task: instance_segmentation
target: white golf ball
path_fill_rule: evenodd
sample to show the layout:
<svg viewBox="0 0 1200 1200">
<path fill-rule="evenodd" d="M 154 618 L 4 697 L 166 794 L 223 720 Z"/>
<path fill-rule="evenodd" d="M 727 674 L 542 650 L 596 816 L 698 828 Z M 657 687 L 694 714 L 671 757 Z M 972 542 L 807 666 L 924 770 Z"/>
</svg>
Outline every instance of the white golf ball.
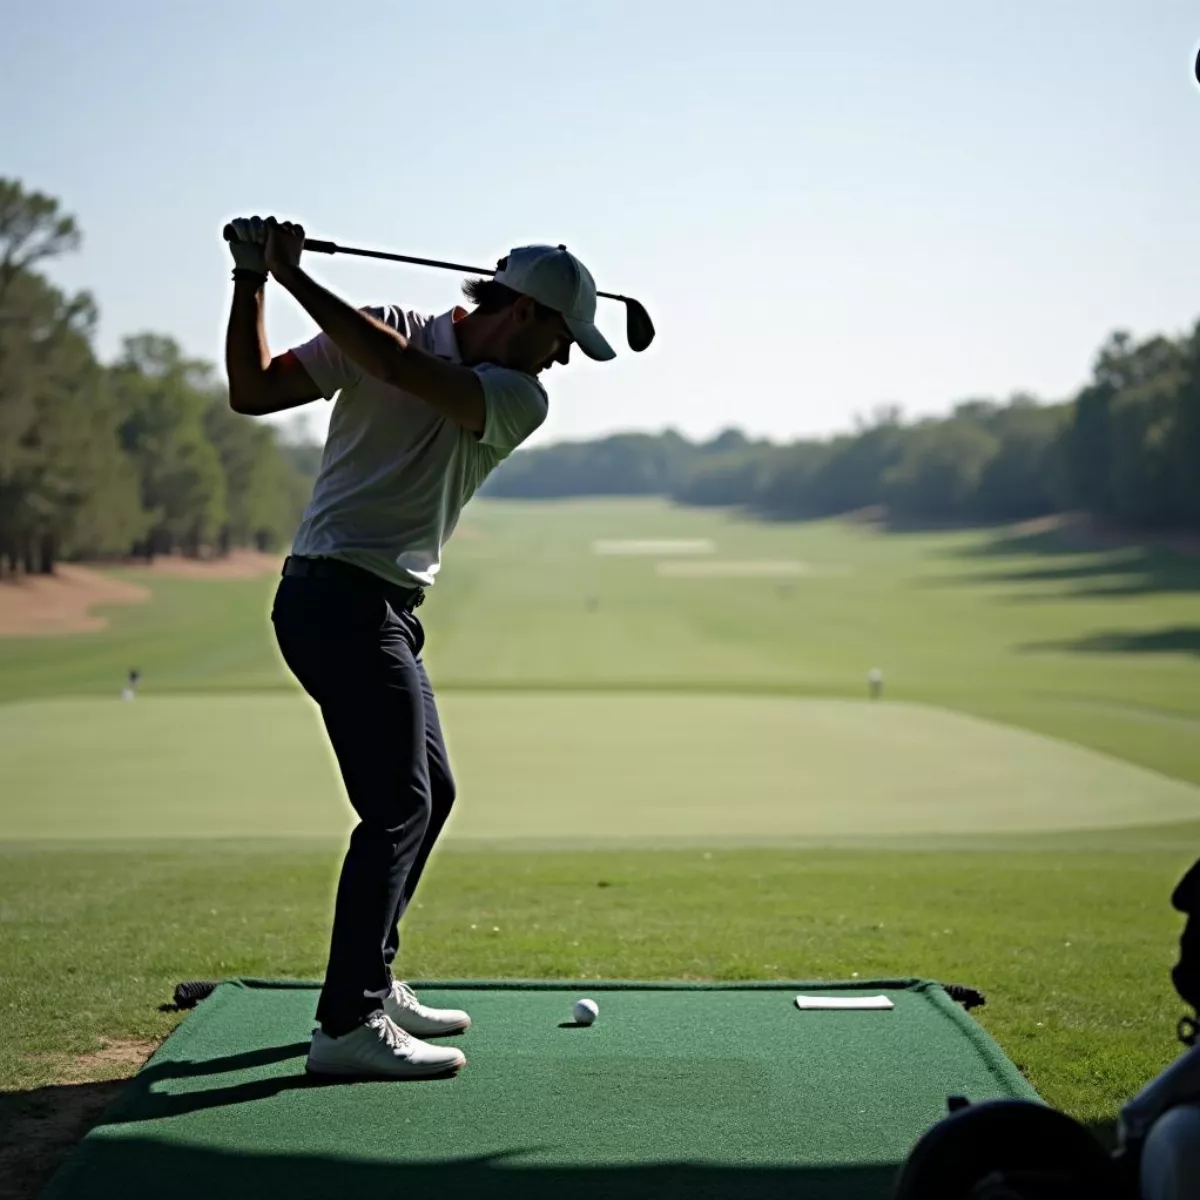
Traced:
<svg viewBox="0 0 1200 1200">
<path fill-rule="evenodd" d="M 592 999 L 581 999 L 575 1003 L 573 1011 L 575 1020 L 578 1024 L 589 1025 L 593 1023 L 598 1015 L 598 1005 Z"/>
</svg>

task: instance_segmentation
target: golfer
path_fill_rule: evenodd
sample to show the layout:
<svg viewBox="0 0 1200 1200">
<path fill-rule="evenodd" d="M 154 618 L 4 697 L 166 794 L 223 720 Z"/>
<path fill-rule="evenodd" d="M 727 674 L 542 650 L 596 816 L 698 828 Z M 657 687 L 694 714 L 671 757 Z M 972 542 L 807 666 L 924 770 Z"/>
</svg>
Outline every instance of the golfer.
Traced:
<svg viewBox="0 0 1200 1200">
<path fill-rule="evenodd" d="M 329 956 L 307 1067 L 312 1074 L 349 1078 L 409 1078 L 453 1074 L 467 1061 L 460 1049 L 423 1040 L 462 1032 L 471 1024 L 467 1012 L 427 1008 L 392 971 L 399 947 L 399 925 L 455 799 L 455 787 L 431 686 L 421 657 L 426 637 L 416 611 L 439 574 L 443 549 L 466 502 L 494 468 L 545 421 L 549 400 L 538 377 L 555 363 L 566 364 L 573 344 L 594 360 L 610 360 L 615 354 L 594 323 L 596 288 L 589 270 L 563 247 L 533 245 L 511 250 L 492 279 L 468 281 L 463 290 L 473 305 L 430 316 L 395 306 L 357 310 L 312 279 L 302 266 L 303 228 L 255 216 L 233 222 L 234 289 L 225 350 L 231 407 L 253 416 L 278 412 L 321 398 L 334 401 L 320 472 L 277 590 L 271 617 L 282 657 L 321 712 L 358 823 L 351 835 L 337 890 Z M 268 276 L 295 298 L 321 331 L 311 341 L 272 358 L 263 329 L 264 294 Z"/>
</svg>

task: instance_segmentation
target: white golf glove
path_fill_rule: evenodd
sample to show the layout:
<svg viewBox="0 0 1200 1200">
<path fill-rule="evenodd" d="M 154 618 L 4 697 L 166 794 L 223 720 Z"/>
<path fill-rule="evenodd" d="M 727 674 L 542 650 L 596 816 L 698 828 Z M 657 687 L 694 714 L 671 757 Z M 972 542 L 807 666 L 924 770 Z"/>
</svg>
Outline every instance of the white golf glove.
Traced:
<svg viewBox="0 0 1200 1200">
<path fill-rule="evenodd" d="M 268 272 L 264 254 L 267 233 L 263 219 L 257 215 L 249 218 L 238 218 L 228 223 L 236 236 L 228 243 L 235 263 L 235 268 L 246 269 L 266 276 Z"/>
</svg>

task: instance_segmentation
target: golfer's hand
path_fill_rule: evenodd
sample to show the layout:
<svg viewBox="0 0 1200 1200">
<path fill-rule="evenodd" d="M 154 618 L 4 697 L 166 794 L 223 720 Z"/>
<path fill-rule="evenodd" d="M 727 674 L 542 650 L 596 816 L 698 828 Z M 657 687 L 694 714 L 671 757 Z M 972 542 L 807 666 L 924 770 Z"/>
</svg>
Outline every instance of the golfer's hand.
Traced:
<svg viewBox="0 0 1200 1200">
<path fill-rule="evenodd" d="M 258 215 L 248 218 L 238 218 L 229 223 L 235 237 L 228 242 L 236 267 L 258 272 L 265 277 L 268 270 L 264 253 L 267 234 L 264 222 Z"/>
<path fill-rule="evenodd" d="M 280 222 L 269 216 L 264 224 L 266 233 L 265 257 L 267 268 L 277 277 L 288 270 L 299 266 L 305 235 L 303 227 L 292 222 Z"/>
</svg>

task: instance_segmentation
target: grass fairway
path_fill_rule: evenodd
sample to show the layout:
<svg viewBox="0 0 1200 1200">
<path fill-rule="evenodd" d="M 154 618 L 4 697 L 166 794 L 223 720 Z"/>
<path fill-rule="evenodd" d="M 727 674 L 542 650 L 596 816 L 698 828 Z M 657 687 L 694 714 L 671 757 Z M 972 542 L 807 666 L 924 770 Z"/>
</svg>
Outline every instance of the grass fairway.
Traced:
<svg viewBox="0 0 1200 1200">
<path fill-rule="evenodd" d="M 407 927 L 405 970 L 411 977 L 809 978 L 916 974 L 977 986 L 990 998 L 978 1016 L 1049 1101 L 1100 1123 L 1173 1056 L 1177 1007 L 1168 978 L 1180 925 L 1168 895 L 1200 844 L 1200 562 L 1145 550 L 1077 551 L 1044 534 L 998 531 L 884 535 L 843 523 L 760 525 L 721 513 L 626 502 L 473 505 L 422 620 L 460 786 L 460 803 Z M 277 660 L 267 619 L 274 582 L 188 581 L 129 571 L 155 602 L 110 610 L 108 630 L 84 637 L 0 639 L 0 1019 L 0 1084 L 36 1110 L 42 1086 L 128 1072 L 121 1046 L 143 1050 L 179 1018 L 156 1010 L 180 978 L 244 974 L 314 978 L 322 972 L 335 871 L 350 818 L 316 718 Z M 143 695 L 130 705 L 116 699 L 129 666 L 143 669 Z M 885 700 L 864 700 L 866 671 L 885 670 Z"/>
<path fill-rule="evenodd" d="M 421 614 L 429 632 L 428 662 L 438 689 L 662 690 L 863 697 L 867 670 L 882 667 L 888 696 L 974 714 L 1070 741 L 1200 785 L 1200 560 L 1152 550 L 1081 550 L 1063 546 L 1052 535 L 986 531 L 884 535 L 843 522 L 771 525 L 704 510 L 677 509 L 655 501 L 552 503 L 475 502 L 449 550 L 444 574 Z M 268 619 L 274 581 L 196 582 L 129 570 L 122 575 L 153 590 L 155 603 L 107 610 L 111 628 L 99 635 L 0 640 L 0 701 L 49 696 L 116 695 L 130 666 L 142 667 L 147 694 L 293 689 L 273 647 Z M 662 575 L 659 565 L 732 563 L 803 563 L 800 576 Z M 710 541 L 712 551 L 692 556 L 600 553 L 606 540 Z"/>
</svg>

